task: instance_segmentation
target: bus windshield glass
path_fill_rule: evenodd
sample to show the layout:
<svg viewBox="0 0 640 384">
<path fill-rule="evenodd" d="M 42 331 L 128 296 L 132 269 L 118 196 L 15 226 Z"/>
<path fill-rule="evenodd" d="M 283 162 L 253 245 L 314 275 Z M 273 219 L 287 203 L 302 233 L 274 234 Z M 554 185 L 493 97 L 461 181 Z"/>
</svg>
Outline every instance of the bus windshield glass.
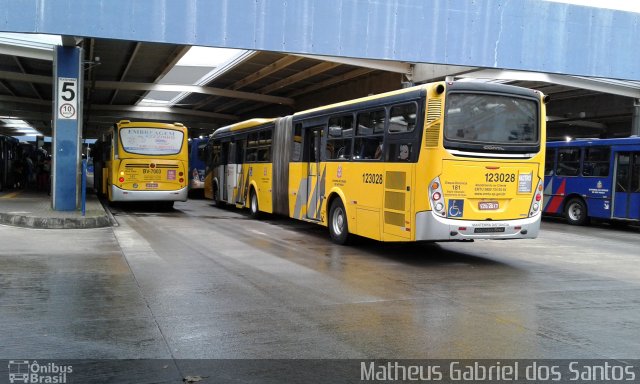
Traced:
<svg viewBox="0 0 640 384">
<path fill-rule="evenodd" d="M 178 130 L 141 127 L 123 128 L 120 131 L 120 137 L 122 146 L 125 151 L 132 154 L 145 155 L 175 155 L 181 152 L 183 143 L 184 133 Z"/>
<path fill-rule="evenodd" d="M 487 94 L 463 93 L 450 93 L 447 98 L 444 133 L 447 148 L 463 148 L 465 144 L 482 144 L 497 145 L 506 147 L 510 146 L 535 145 L 539 142 L 539 127 L 536 101 L 529 99 Z"/>
</svg>

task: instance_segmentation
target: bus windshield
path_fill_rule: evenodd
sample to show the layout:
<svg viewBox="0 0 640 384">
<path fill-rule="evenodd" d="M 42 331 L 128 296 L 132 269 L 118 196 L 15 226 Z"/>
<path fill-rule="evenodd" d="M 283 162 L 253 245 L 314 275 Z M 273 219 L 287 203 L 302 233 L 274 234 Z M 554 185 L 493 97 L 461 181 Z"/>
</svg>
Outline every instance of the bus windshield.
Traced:
<svg viewBox="0 0 640 384">
<path fill-rule="evenodd" d="M 141 127 L 123 128 L 120 131 L 120 138 L 123 149 L 128 153 L 142 155 L 174 155 L 181 152 L 182 148 L 184 133 L 178 130 Z"/>
<path fill-rule="evenodd" d="M 446 103 L 446 114 L 444 127 L 444 132 L 447 148 L 463 148 L 465 143 L 469 143 L 509 146 L 536 145 L 539 141 L 537 105 L 534 100 L 497 95 L 468 93 L 451 93 Z"/>
</svg>

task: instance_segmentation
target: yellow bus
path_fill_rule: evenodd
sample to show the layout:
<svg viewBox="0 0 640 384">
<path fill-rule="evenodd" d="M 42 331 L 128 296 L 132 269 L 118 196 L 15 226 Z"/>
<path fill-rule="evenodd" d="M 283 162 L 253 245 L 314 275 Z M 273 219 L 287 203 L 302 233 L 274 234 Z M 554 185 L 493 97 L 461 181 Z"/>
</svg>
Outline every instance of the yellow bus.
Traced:
<svg viewBox="0 0 640 384">
<path fill-rule="evenodd" d="M 437 82 L 325 106 L 277 119 L 255 119 L 224 127 L 214 132 L 209 142 L 210 160 L 205 181 L 206 197 L 248 208 L 254 216 L 262 212 L 273 213 L 326 226 L 334 243 L 345 244 L 352 234 L 382 241 L 432 241 L 535 238 L 540 225 L 546 135 L 545 104 L 548 98 L 538 91 L 506 85 L 468 82 Z"/>
<path fill-rule="evenodd" d="M 92 152 L 94 159 L 94 185 L 97 192 L 106 196 L 110 202 L 133 201 L 152 201 L 161 202 L 168 207 L 172 206 L 174 201 L 186 201 L 188 190 L 188 130 L 182 123 L 135 122 L 123 120 L 115 124 L 93 147 Z"/>
</svg>

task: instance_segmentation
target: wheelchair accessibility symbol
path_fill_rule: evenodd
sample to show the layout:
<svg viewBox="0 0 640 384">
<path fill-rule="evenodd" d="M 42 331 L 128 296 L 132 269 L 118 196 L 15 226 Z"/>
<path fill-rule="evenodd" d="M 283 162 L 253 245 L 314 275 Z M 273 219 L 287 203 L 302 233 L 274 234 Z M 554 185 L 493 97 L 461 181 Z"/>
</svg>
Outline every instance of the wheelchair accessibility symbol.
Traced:
<svg viewBox="0 0 640 384">
<path fill-rule="evenodd" d="M 448 217 L 463 217 L 464 200 L 459 200 L 453 199 L 448 201 Z"/>
</svg>

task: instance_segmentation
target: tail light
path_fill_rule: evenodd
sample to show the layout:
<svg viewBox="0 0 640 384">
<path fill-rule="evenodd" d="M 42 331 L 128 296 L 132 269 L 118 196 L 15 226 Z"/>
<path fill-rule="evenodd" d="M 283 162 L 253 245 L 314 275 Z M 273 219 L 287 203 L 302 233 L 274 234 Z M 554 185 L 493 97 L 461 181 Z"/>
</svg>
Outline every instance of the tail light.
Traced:
<svg viewBox="0 0 640 384">
<path fill-rule="evenodd" d="M 445 206 L 445 202 L 439 177 L 435 177 L 431 182 L 429 186 L 429 198 L 430 202 L 433 212 L 442 217 L 446 216 Z"/>
<path fill-rule="evenodd" d="M 532 217 L 540 213 L 541 211 L 543 201 L 543 180 L 540 180 L 534 192 L 534 194 L 530 208 L 529 217 Z"/>
<path fill-rule="evenodd" d="M 119 180 L 120 183 L 122 183 L 126 180 L 125 179 L 124 177 L 120 177 Z"/>
<path fill-rule="evenodd" d="M 180 178 L 179 181 L 181 183 L 185 182 L 184 181 L 184 178 Z"/>
</svg>

